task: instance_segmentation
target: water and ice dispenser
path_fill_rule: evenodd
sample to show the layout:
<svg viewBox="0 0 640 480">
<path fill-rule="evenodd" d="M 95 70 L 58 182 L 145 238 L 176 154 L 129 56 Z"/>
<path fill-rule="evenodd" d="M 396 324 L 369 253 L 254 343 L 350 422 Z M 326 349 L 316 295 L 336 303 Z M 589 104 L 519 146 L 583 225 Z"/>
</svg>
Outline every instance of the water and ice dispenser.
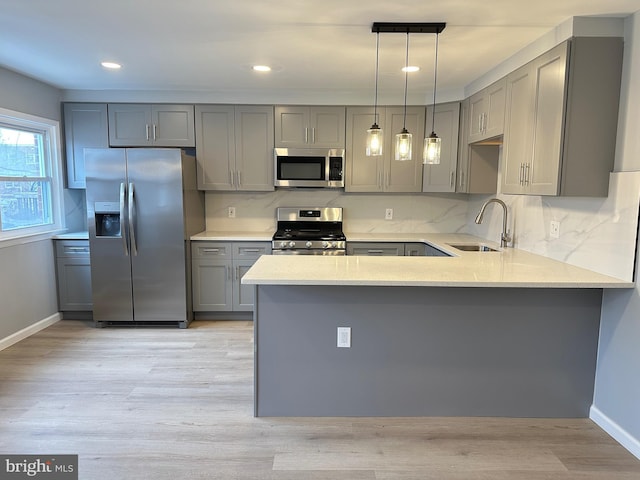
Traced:
<svg viewBox="0 0 640 480">
<path fill-rule="evenodd" d="M 121 237 L 122 233 L 121 229 L 120 206 L 119 202 L 95 202 L 94 206 L 95 216 L 96 237 Z"/>
</svg>

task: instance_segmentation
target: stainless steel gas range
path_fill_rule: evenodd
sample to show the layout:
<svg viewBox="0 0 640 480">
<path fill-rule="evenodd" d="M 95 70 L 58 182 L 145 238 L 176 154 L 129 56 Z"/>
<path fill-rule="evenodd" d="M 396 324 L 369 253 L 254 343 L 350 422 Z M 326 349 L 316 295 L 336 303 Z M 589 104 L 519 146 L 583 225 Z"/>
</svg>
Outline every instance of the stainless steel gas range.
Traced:
<svg viewBox="0 0 640 480">
<path fill-rule="evenodd" d="M 277 222 L 277 230 L 273 236 L 272 243 L 272 255 L 278 255 L 346 255 L 346 238 L 342 230 L 343 209 L 331 207 L 281 207 L 276 210 Z"/>
</svg>

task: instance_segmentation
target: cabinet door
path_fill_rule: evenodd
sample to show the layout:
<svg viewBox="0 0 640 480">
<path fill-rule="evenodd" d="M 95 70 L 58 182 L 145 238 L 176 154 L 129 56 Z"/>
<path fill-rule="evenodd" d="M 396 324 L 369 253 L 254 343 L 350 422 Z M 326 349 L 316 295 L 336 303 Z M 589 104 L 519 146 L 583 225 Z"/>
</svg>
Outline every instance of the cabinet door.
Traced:
<svg viewBox="0 0 640 480">
<path fill-rule="evenodd" d="M 237 190 L 250 191 L 274 191 L 274 160 L 273 156 L 274 144 L 274 112 L 272 106 L 236 106 L 235 111 L 235 148 L 236 182 Z"/>
<path fill-rule="evenodd" d="M 309 108 L 300 106 L 275 106 L 275 147 L 306 147 L 309 141 L 310 134 L 309 129 Z"/>
<path fill-rule="evenodd" d="M 455 184 L 458 154 L 458 139 L 460 116 L 460 102 L 436 105 L 435 110 L 435 132 L 441 139 L 441 156 L 440 163 L 436 165 L 423 165 L 422 192 L 454 192 L 456 188 Z M 433 106 L 429 106 L 426 111 L 425 128 L 425 136 L 431 135 Z"/>
<path fill-rule="evenodd" d="M 309 112 L 309 146 L 327 148 L 345 148 L 345 107 L 310 107 Z"/>
<path fill-rule="evenodd" d="M 460 109 L 459 140 L 458 145 L 458 161 L 456 175 L 456 187 L 455 191 L 458 193 L 468 193 L 468 188 L 469 152 L 468 140 L 469 118 L 469 99 L 465 99 L 461 104 Z"/>
<path fill-rule="evenodd" d="M 383 182 L 385 192 L 422 192 L 422 151 L 424 138 L 425 118 L 425 107 L 408 107 L 406 114 L 406 128 L 412 135 L 412 161 L 395 161 L 395 135 L 402 131 L 404 123 L 404 107 L 386 107 L 385 112 L 385 142 L 388 147 Z"/>
<path fill-rule="evenodd" d="M 422 243 L 405 243 L 404 248 L 404 256 L 425 256 L 426 250 L 426 245 Z"/>
<path fill-rule="evenodd" d="M 376 156 L 366 156 L 366 147 L 367 131 L 374 122 L 374 109 L 367 107 L 349 107 L 347 113 L 345 163 L 345 192 L 382 192 L 383 179 L 382 177 L 384 170 L 383 164 L 388 155 Z M 377 124 L 384 128 L 385 117 L 384 109 L 378 109 Z M 383 152 L 389 151 L 389 145 L 383 144 Z"/>
<path fill-rule="evenodd" d="M 527 178 L 529 193 L 539 195 L 557 195 L 559 191 L 559 184 L 561 168 L 562 146 L 562 137 L 564 121 L 565 78 L 567 58 L 567 42 L 539 57 L 534 61 L 532 71 L 536 81 L 534 110 L 535 116 L 533 131 L 530 173 Z"/>
<path fill-rule="evenodd" d="M 152 124 L 151 129 L 152 145 L 162 147 L 195 147 L 194 109 L 193 105 L 152 105 Z"/>
<path fill-rule="evenodd" d="M 468 142 L 473 143 L 498 136 L 502 135 L 504 131 L 505 105 L 506 86 L 504 78 L 500 80 L 471 96 L 469 100 L 469 119 Z"/>
<path fill-rule="evenodd" d="M 347 255 L 374 256 L 405 256 L 405 248 L 404 243 L 390 243 L 386 242 L 380 243 L 372 242 L 374 243 L 366 242 L 347 242 Z"/>
<path fill-rule="evenodd" d="M 60 311 L 91 311 L 93 307 L 92 302 L 91 279 L 91 270 L 90 261 L 88 257 L 85 258 L 57 258 L 57 282 L 59 307 Z"/>
<path fill-rule="evenodd" d="M 232 272 L 232 264 L 230 260 L 211 258 L 194 258 L 192 272 L 193 311 L 232 311 L 233 299 L 232 291 L 233 287 Z"/>
<path fill-rule="evenodd" d="M 83 189 L 86 185 L 85 181 L 84 148 L 109 148 L 107 104 L 85 104 L 65 103 L 64 108 L 64 130 L 66 153 L 67 187 Z"/>
<path fill-rule="evenodd" d="M 139 104 L 108 104 L 109 128 L 109 142 L 110 146 L 152 146 L 152 124 L 151 105 Z"/>
<path fill-rule="evenodd" d="M 245 285 L 240 282 L 242 278 L 255 262 L 255 260 L 234 260 L 234 278 L 233 301 L 233 311 L 253 311 L 255 298 L 255 285 Z"/>
<path fill-rule="evenodd" d="M 502 182 L 502 193 L 513 194 L 523 193 L 526 189 L 525 180 L 531 156 L 533 126 L 534 122 L 534 76 L 530 63 L 507 75 L 507 108 L 503 149 Z"/>
<path fill-rule="evenodd" d="M 235 144 L 235 111 L 233 106 L 225 105 L 197 105 L 195 109 L 197 134 L 196 140 L 197 178 L 198 190 L 236 190 L 236 176 L 235 167 L 236 163 Z"/>
</svg>

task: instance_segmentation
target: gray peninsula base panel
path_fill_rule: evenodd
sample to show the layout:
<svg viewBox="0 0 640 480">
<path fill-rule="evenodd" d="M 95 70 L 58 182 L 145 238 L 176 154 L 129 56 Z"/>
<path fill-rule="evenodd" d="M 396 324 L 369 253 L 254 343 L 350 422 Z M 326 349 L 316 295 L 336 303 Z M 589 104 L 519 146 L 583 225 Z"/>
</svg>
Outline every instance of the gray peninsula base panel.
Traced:
<svg viewBox="0 0 640 480">
<path fill-rule="evenodd" d="M 260 416 L 496 416 L 519 417 L 587 417 L 592 403 L 602 289 L 567 289 L 315 286 L 257 285 L 255 318 L 255 415 Z M 337 327 L 351 327 L 352 339 L 351 348 L 337 348 Z"/>
</svg>

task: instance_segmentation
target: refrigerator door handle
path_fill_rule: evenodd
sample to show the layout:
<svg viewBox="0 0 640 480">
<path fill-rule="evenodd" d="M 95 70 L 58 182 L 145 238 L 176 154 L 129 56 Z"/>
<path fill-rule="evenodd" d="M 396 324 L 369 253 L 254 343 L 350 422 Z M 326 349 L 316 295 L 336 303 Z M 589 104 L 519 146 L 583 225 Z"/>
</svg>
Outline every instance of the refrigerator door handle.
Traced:
<svg viewBox="0 0 640 480">
<path fill-rule="evenodd" d="M 130 181 L 128 192 L 128 212 L 129 232 L 131 244 L 131 253 L 133 256 L 137 256 L 137 248 L 135 230 L 135 217 L 134 219 L 135 211 L 135 192 L 134 183 Z"/>
<path fill-rule="evenodd" d="M 129 255 L 124 221 L 125 215 L 125 209 L 126 187 L 126 183 L 120 183 L 120 194 L 119 198 L 120 214 L 120 235 L 122 240 L 124 251 L 125 256 Z"/>
</svg>

